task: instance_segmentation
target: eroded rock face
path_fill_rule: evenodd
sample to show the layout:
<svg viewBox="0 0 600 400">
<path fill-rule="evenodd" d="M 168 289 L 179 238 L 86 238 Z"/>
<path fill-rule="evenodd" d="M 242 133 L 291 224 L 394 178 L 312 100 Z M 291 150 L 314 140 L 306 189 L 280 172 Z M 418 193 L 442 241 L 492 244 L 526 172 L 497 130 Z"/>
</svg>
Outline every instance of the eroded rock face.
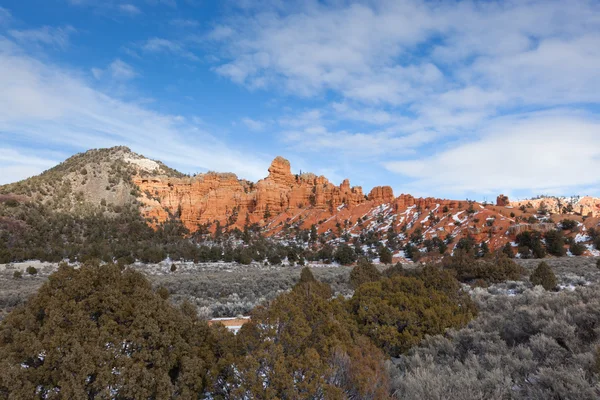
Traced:
<svg viewBox="0 0 600 400">
<path fill-rule="evenodd" d="M 154 176 L 150 177 L 136 176 L 134 180 L 141 190 L 140 202 L 142 214 L 153 221 L 153 225 L 163 222 L 172 216 L 178 217 L 190 231 L 196 231 L 199 225 L 211 223 L 214 232 L 216 220 L 226 229 L 243 228 L 246 223 L 259 223 L 264 235 L 286 238 L 291 232 L 285 227 L 308 229 L 315 224 L 318 233 L 333 232 L 339 236 L 342 231 L 357 237 L 367 229 L 375 232 L 382 238 L 391 230 L 399 234 L 403 241 L 418 233 L 424 240 L 436 237 L 444 239 L 452 238 L 451 248 L 463 237 L 472 236 L 477 243 L 486 242 L 491 250 L 497 249 L 514 240 L 517 234 L 526 230 L 548 231 L 556 226 L 552 223 L 524 224 L 540 208 L 546 208 L 549 214 L 561 211 L 565 201 L 550 198 L 528 201 L 526 211 L 519 210 L 520 202 L 510 202 L 506 196 L 499 196 L 496 205 L 485 205 L 474 202 L 429 198 L 416 198 L 408 194 L 395 197 L 390 186 L 375 186 L 366 197 L 360 187 L 352 187 L 346 178 L 338 187 L 324 177 L 309 173 L 292 174 L 289 161 L 277 156 L 268 169 L 268 176 L 255 183 L 239 179 L 236 175 L 228 173 L 211 173 L 182 178 Z M 572 204 L 573 211 L 585 215 L 600 215 L 600 200 L 592 198 L 581 198 Z M 596 219 L 588 217 L 589 226 L 597 226 Z"/>
<path fill-rule="evenodd" d="M 537 199 L 518 201 L 513 201 L 509 203 L 512 207 L 517 208 L 524 207 L 527 209 L 540 210 L 544 210 L 549 214 L 560 214 L 565 212 L 569 213 L 573 212 L 585 216 L 595 217 L 600 216 L 600 198 L 586 196 L 584 197 L 571 199 L 552 197 L 544 197 Z"/>
<path fill-rule="evenodd" d="M 372 189 L 368 196 L 369 201 L 370 200 L 386 203 L 392 202 L 394 199 L 393 189 L 389 186 L 377 186 Z"/>
<path fill-rule="evenodd" d="M 502 206 L 502 207 L 511 205 L 510 204 L 510 201 L 508 197 L 502 194 L 500 194 L 497 198 L 496 202 L 496 206 Z"/>
<path fill-rule="evenodd" d="M 146 179 L 138 176 L 133 181 L 140 189 L 143 195 L 138 199 L 143 204 L 142 211 L 144 216 L 152 219 L 157 223 L 164 222 L 171 215 L 177 215 L 188 229 L 195 231 L 200 224 L 217 221 L 239 227 L 245 224 L 247 215 L 250 222 L 259 222 L 274 215 L 309 208 L 317 210 L 326 210 L 333 213 L 342 205 L 355 206 L 367 201 L 360 187 L 351 187 L 349 181 L 345 180 L 340 186 L 335 186 L 324 177 L 312 174 L 292 175 L 289 161 L 281 157 L 276 157 L 268 169 L 269 175 L 256 183 L 240 180 L 233 174 L 206 173 L 192 178 L 158 178 Z M 384 191 L 374 200 L 381 202 L 394 200 L 390 187 L 388 191 Z"/>
</svg>

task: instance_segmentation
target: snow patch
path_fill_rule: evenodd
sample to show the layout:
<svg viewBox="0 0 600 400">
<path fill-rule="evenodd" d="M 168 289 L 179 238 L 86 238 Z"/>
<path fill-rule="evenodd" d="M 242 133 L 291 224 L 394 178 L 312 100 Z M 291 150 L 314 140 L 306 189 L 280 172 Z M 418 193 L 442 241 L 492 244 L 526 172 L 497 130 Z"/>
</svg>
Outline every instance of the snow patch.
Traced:
<svg viewBox="0 0 600 400">
<path fill-rule="evenodd" d="M 156 162 L 152 160 L 144 158 L 138 159 L 133 158 L 129 157 L 125 157 L 124 160 L 126 162 L 137 165 L 137 166 L 146 171 L 151 172 L 155 171 L 160 168 L 159 164 Z"/>
</svg>

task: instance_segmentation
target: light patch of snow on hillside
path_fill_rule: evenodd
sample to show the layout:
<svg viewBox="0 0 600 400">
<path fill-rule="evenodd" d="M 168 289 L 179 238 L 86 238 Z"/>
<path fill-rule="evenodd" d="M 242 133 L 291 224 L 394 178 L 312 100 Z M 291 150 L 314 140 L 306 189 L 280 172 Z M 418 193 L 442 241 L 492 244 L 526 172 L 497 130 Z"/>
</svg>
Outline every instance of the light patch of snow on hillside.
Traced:
<svg viewBox="0 0 600 400">
<path fill-rule="evenodd" d="M 149 172 L 152 172 L 160 168 L 159 164 L 156 162 L 152 160 L 144 158 L 137 159 L 129 157 L 125 157 L 123 161 L 136 165 L 142 169 Z"/>
<path fill-rule="evenodd" d="M 596 249 L 595 248 L 593 244 L 587 244 L 585 245 L 587 249 L 590 253 L 591 255 L 596 257 L 600 256 L 600 251 Z"/>
<path fill-rule="evenodd" d="M 457 222 L 461 222 L 462 224 L 463 220 L 462 220 L 458 217 L 465 212 L 463 211 L 461 211 L 459 212 L 454 215 L 453 216 L 453 220 Z"/>
<path fill-rule="evenodd" d="M 590 240 L 590 237 L 587 236 L 580 233 L 578 233 L 574 239 L 576 243 L 586 242 L 586 241 Z"/>
</svg>

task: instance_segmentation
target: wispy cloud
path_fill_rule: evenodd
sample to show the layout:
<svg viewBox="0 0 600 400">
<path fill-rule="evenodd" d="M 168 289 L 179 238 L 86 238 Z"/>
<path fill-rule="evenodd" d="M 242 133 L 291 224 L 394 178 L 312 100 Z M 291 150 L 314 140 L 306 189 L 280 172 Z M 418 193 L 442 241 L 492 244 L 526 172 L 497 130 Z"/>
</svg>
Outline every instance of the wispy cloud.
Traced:
<svg viewBox="0 0 600 400">
<path fill-rule="evenodd" d="M 122 12 L 126 14 L 132 15 L 136 15 L 141 14 L 141 10 L 136 6 L 132 4 L 120 4 L 117 8 Z"/>
<path fill-rule="evenodd" d="M 191 172 L 205 170 L 231 171 L 249 179 L 257 179 L 264 176 L 268 162 L 250 154 L 243 153 L 225 144 L 214 135 L 195 123 L 195 119 L 174 115 L 164 114 L 139 105 L 127 102 L 96 90 L 75 71 L 65 70 L 30 57 L 8 40 L 0 38 L 0 132 L 0 141 L 17 138 L 19 142 L 33 143 L 42 148 L 62 148 L 66 152 L 80 151 L 92 148 L 125 145 L 147 156 L 160 159 L 182 170 Z M 2 175 L 4 181 L 18 179 L 23 175 L 3 161 L 5 169 Z"/>
<path fill-rule="evenodd" d="M 261 131 L 265 129 L 266 123 L 256 120 L 249 118 L 243 118 L 241 121 L 247 128 L 253 131 Z"/>
<path fill-rule="evenodd" d="M 444 2 L 375 0 L 367 2 L 309 2 L 303 3 L 261 2 L 261 6 L 247 4 L 239 14 L 216 26 L 207 37 L 220 45 L 220 57 L 214 69 L 218 74 L 250 89 L 272 90 L 301 98 L 327 102 L 312 119 L 304 115 L 288 115 L 280 120 L 283 132 L 279 137 L 296 151 L 333 154 L 340 158 L 370 162 L 375 154 L 387 169 L 414 180 L 423 189 L 426 185 L 433 193 L 454 188 L 496 190 L 512 179 L 517 187 L 535 189 L 552 186 L 538 167 L 543 164 L 550 176 L 562 177 L 554 182 L 557 189 L 589 184 L 590 176 L 571 176 L 568 183 L 558 163 L 545 163 L 546 155 L 569 143 L 569 136 L 580 141 L 592 140 L 593 133 L 599 137 L 590 107 L 600 104 L 600 32 L 600 3 L 584 0 L 575 0 L 567 8 L 560 0 L 534 0 L 523 2 Z M 534 171 L 520 175 L 509 167 L 504 179 L 478 164 L 493 160 L 498 166 L 503 155 L 505 164 L 517 165 L 519 170 Z M 571 133 L 561 139 L 552 123 Z M 578 165 L 592 166 L 591 156 L 580 158 Z M 534 114 L 529 110 L 551 109 L 553 114 Z M 501 152 L 493 148 L 500 145 L 503 136 L 507 139 Z M 504 124 L 512 115 L 515 126 Z M 489 132 L 492 125 L 499 130 L 494 136 Z M 536 132 L 539 127 L 555 134 Z M 468 172 L 477 168 L 475 180 Z M 455 169 L 450 165 L 453 158 L 457 160 Z M 581 111 L 575 118 L 571 114 L 573 110 Z"/>
<path fill-rule="evenodd" d="M 106 69 L 94 68 L 92 69 L 92 73 L 96 79 L 100 79 L 108 74 L 112 79 L 119 81 L 124 81 L 132 79 L 138 76 L 138 74 L 132 66 L 126 63 L 119 59 L 115 59 Z"/>
<path fill-rule="evenodd" d="M 6 8 L 0 7 L 0 25 L 8 25 L 12 18 L 12 14 Z"/>
<path fill-rule="evenodd" d="M 485 194 L 523 190 L 536 192 L 549 191 L 556 193 L 575 193 L 581 188 L 600 184 L 600 177 L 592 171 L 600 169 L 600 119 L 586 114 L 554 111 L 529 114 L 511 117 L 503 117 L 493 121 L 482 131 L 477 140 L 461 143 L 426 158 L 387 162 L 386 168 L 415 180 L 410 185 L 420 191 L 435 187 L 448 193 L 460 193 L 471 192 Z"/>
<path fill-rule="evenodd" d="M 8 34 L 21 43 L 48 46 L 64 49 L 68 47 L 70 36 L 77 32 L 72 26 L 60 27 L 53 27 L 45 26 L 38 29 L 20 30 L 9 30 Z"/>
<path fill-rule="evenodd" d="M 182 57 L 188 59 L 192 61 L 199 61 L 200 59 L 194 54 L 190 51 L 186 49 L 184 45 L 178 42 L 162 38 L 155 37 L 149 39 L 141 45 L 142 51 L 149 53 L 168 53 Z"/>
</svg>

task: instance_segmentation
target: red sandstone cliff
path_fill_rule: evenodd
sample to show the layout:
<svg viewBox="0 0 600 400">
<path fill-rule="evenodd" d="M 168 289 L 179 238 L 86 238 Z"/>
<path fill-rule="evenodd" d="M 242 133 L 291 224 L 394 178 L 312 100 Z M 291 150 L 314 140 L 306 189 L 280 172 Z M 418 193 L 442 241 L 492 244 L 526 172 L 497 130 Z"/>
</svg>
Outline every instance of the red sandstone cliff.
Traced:
<svg viewBox="0 0 600 400">
<path fill-rule="evenodd" d="M 309 229 L 314 223 L 319 233 L 332 232 L 360 235 L 366 230 L 376 231 L 379 236 L 391 229 L 399 234 L 403 242 L 419 231 L 424 239 L 452 237 L 456 244 L 461 237 L 472 236 L 478 243 L 487 242 L 491 250 L 497 249 L 514 240 L 515 235 L 522 230 L 530 230 L 543 225 L 545 230 L 552 228 L 553 224 L 523 224 L 535 215 L 543 200 L 531 201 L 536 204 L 523 211 L 505 196 L 499 196 L 496 205 L 483 205 L 475 202 L 413 197 L 405 193 L 395 198 L 391 186 L 375 186 L 366 197 L 360 187 L 351 187 L 349 181 L 345 180 L 338 186 L 331 183 L 324 177 L 308 173 L 297 175 L 292 174 L 290 164 L 286 159 L 277 156 L 268 169 L 268 177 L 254 183 L 239 179 L 232 173 L 208 173 L 189 178 L 134 176 L 134 183 L 141 189 L 141 213 L 152 220 L 152 224 L 163 222 L 171 216 L 177 216 L 190 231 L 198 230 L 198 225 L 219 221 L 226 229 L 241 228 L 247 223 L 259 223 L 265 235 L 286 237 L 290 232 L 286 229 L 293 225 L 302 229 Z M 593 214 L 599 207 L 588 198 L 582 198 L 579 203 L 583 212 Z M 559 211 L 559 206 L 545 199 L 544 207 L 548 207 L 550 212 Z"/>
<path fill-rule="evenodd" d="M 142 214 L 159 222 L 165 221 L 169 216 L 177 214 L 188 229 L 195 230 L 198 225 L 218 220 L 223 223 L 235 220 L 232 225 L 240 227 L 244 225 L 247 215 L 251 222 L 258 222 L 269 216 L 273 216 L 298 209 L 311 208 L 311 209 L 333 211 L 342 205 L 355 206 L 367 201 L 360 187 L 351 187 L 347 179 L 339 186 L 335 186 L 324 177 L 312 174 L 292 175 L 289 161 L 277 156 L 268 169 L 269 175 L 255 184 L 247 181 L 240 180 L 233 174 L 206 173 L 192 178 L 159 178 L 147 179 L 135 176 L 134 182 L 141 190 L 142 196 L 138 199 L 143 205 Z M 385 188 L 379 193 L 373 194 L 373 201 L 384 202 L 394 199 L 390 187 Z"/>
</svg>

